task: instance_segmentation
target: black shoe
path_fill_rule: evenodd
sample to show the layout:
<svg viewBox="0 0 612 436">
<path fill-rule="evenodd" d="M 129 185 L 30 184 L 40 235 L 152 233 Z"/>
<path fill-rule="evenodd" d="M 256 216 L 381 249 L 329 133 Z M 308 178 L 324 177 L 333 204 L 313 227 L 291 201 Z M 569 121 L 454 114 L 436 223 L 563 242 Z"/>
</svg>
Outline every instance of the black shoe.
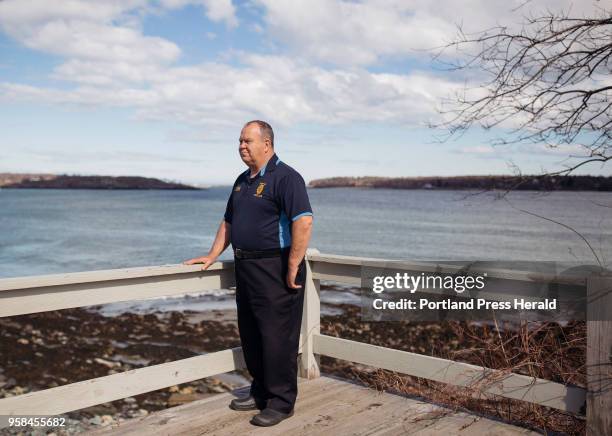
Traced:
<svg viewBox="0 0 612 436">
<path fill-rule="evenodd" d="M 265 408 L 264 401 L 256 400 L 253 396 L 249 395 L 249 396 L 241 398 L 236 398 L 231 401 L 229 407 L 234 410 L 241 411 L 255 410 L 257 409 L 261 410 Z"/>
<path fill-rule="evenodd" d="M 273 426 L 290 417 L 293 416 L 294 412 L 293 409 L 288 413 L 283 413 L 270 408 L 266 408 L 258 414 L 253 417 L 250 422 L 255 425 L 260 426 Z"/>
</svg>

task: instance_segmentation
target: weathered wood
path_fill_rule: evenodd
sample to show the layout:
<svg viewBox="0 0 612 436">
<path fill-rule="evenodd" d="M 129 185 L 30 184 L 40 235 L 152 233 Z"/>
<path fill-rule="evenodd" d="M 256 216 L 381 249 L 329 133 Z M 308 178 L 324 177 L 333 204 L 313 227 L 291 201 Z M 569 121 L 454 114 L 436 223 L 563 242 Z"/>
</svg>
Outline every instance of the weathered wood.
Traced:
<svg viewBox="0 0 612 436">
<path fill-rule="evenodd" d="M 332 281 L 350 284 L 357 286 L 361 286 L 361 265 L 349 264 L 339 264 L 315 261 L 311 261 L 311 268 L 314 279 Z"/>
<path fill-rule="evenodd" d="M 164 388 L 175 385 L 231 371 L 245 367 L 241 347 L 230 349 L 162 364 L 135 369 L 124 372 L 12 397 L 0 399 L 0 415 L 55 415 Z"/>
<path fill-rule="evenodd" d="M 346 278 L 346 280 L 335 280 L 346 282 L 362 276 L 355 271 L 361 271 L 361 267 L 380 268 L 390 268 L 395 270 L 410 271 L 418 273 L 425 272 L 434 272 L 440 274 L 453 274 L 464 270 L 463 265 L 426 262 L 403 261 L 375 258 L 370 258 L 325 254 L 313 254 L 309 259 L 314 263 L 313 270 L 316 274 L 321 274 L 320 279 L 333 280 L 321 277 L 325 275 L 335 275 Z M 543 283 L 553 283 L 586 286 L 586 275 L 578 276 L 549 274 L 530 271 L 523 271 L 507 269 L 487 269 L 481 272 L 487 272 L 487 277 L 492 278 Z M 469 271 L 475 273 L 479 272 L 478 267 Z M 333 265 L 329 270 L 323 264 Z M 345 273 L 343 267 L 348 267 Z M 338 271 L 337 275 L 332 271 Z"/>
<path fill-rule="evenodd" d="M 612 277 L 602 277 L 594 276 L 588 278 L 587 353 L 587 381 L 588 385 L 587 404 L 587 435 L 597 436 L 612 435 Z"/>
<path fill-rule="evenodd" d="M 369 388 L 327 377 L 320 377 L 309 381 L 300 380 L 294 416 L 273 427 L 255 427 L 248 422 L 257 412 L 237 412 L 226 407 L 233 397 L 240 395 L 227 393 L 157 412 L 141 418 L 130 420 L 112 428 L 101 429 L 88 434 L 95 435 L 174 435 L 181 436 L 288 435 L 298 436 L 317 435 L 362 435 L 441 434 L 430 429 L 436 428 L 446 434 L 464 434 L 535 435 L 539 433 L 497 421 L 456 411 L 403 396 L 381 393 Z M 482 431 L 472 431 L 471 425 L 477 421 Z"/>
<path fill-rule="evenodd" d="M 301 345 L 301 351 L 299 365 L 299 375 L 308 379 L 312 379 L 320 376 L 320 367 L 319 356 L 314 354 L 313 340 L 313 336 L 320 333 L 320 281 L 313 278 L 310 262 L 306 261 L 306 266 L 307 270 L 306 281 L 304 289 L 304 304 L 302 317 L 300 343 Z M 307 253 L 307 257 L 319 252 L 313 249 L 309 249 Z"/>
<path fill-rule="evenodd" d="M 179 274 L 187 274 L 200 272 L 202 265 L 198 264 L 192 265 L 173 264 L 169 265 L 153 266 L 92 271 L 21 277 L 0 279 L 0 291 L 15 290 L 29 288 L 89 283 L 116 280 L 161 276 Z M 215 262 L 205 271 L 233 270 L 233 261 L 226 261 L 222 262 Z"/>
<path fill-rule="evenodd" d="M 123 301 L 140 300 L 154 297 L 180 295 L 187 293 L 226 288 L 234 285 L 233 267 L 226 264 L 223 269 L 219 263 L 213 270 L 162 274 L 158 271 L 153 276 L 141 276 L 142 271 L 132 274 L 128 269 L 123 279 L 118 272 L 108 274 L 115 279 L 103 280 L 104 275 L 94 271 L 96 280 L 87 279 L 82 283 L 76 282 L 74 277 L 65 278 L 65 283 L 60 279 L 55 280 L 30 278 L 20 283 L 25 286 L 33 285 L 22 289 L 13 289 L 17 282 L 11 281 L 0 294 L 0 317 L 17 315 Z M 42 283 L 56 283 L 52 285 L 39 286 Z M 177 270 L 171 267 L 168 271 Z M 86 273 L 76 273 L 81 275 Z"/>
<path fill-rule="evenodd" d="M 420 296 L 450 297 L 466 301 L 471 298 L 476 298 L 494 301 L 514 303 L 517 298 L 529 302 L 540 302 L 547 298 L 556 300 L 562 311 L 548 314 L 550 321 L 576 319 L 584 319 L 586 302 L 586 274 L 578 275 L 557 275 L 526 271 L 495 269 L 486 269 L 487 279 L 484 289 L 464 294 L 457 294 L 454 289 L 422 287 L 418 290 Z M 462 266 L 447 264 L 436 264 L 429 262 L 400 262 L 378 259 L 322 254 L 313 254 L 309 258 L 314 279 L 344 283 L 359 287 L 365 286 L 369 282 L 371 287 L 372 274 L 378 275 L 386 270 L 396 272 L 404 271 L 419 274 L 426 271 L 436 275 L 452 274 L 462 271 Z M 532 316 L 543 316 L 517 311 L 499 314 L 504 321 L 520 321 Z M 429 313 L 420 311 L 408 314 L 407 320 L 431 320 Z M 380 298 L 376 293 L 362 294 L 362 305 L 367 311 L 374 298 Z M 461 318 L 460 314 L 450 313 L 449 318 L 456 316 Z M 478 268 L 470 271 L 470 273 L 478 272 Z"/>
<path fill-rule="evenodd" d="M 496 382 L 488 384 L 484 392 L 536 403 L 572 412 L 580 411 L 585 399 L 585 390 L 548 381 L 515 374 L 500 373 L 486 368 L 320 335 L 320 312 L 319 279 L 332 280 L 355 284 L 361 284 L 362 266 L 383 266 L 384 260 L 319 254 L 317 250 L 308 250 L 306 294 L 300 340 L 300 373 L 309 378 L 319 377 L 319 354 L 348 360 L 452 384 L 466 386 L 491 376 Z M 201 266 L 169 265 L 165 266 L 88 272 L 0 280 L 0 316 L 7 316 L 99 304 L 182 294 L 234 286 L 233 262 L 213 264 L 208 271 L 201 271 Z M 244 366 L 240 349 L 233 349 L 118 374 L 0 400 L 0 414 L 52 414 L 75 410 L 228 371 Z M 589 324 L 590 346 L 590 385 L 593 393 L 606 393 L 590 396 L 590 422 L 598 429 L 609 424 L 609 413 L 596 411 L 609 411 L 610 373 L 610 324 L 599 321 Z M 501 278 L 529 282 L 547 281 L 581 286 L 586 282 L 584 277 L 557 276 L 500 270 L 498 274 Z M 421 273 L 433 267 L 428 263 L 404 262 L 405 269 Z M 436 273 L 456 272 L 461 268 L 454 265 L 436 266 Z M 608 306 L 599 305 L 596 310 L 610 310 Z"/>
<path fill-rule="evenodd" d="M 314 352 L 331 357 L 407 374 L 453 385 L 477 387 L 480 392 L 534 403 L 574 413 L 579 412 L 584 403 L 586 394 L 585 389 L 512 373 L 507 373 L 479 366 L 398 350 L 373 345 L 324 335 L 314 335 Z"/>
</svg>

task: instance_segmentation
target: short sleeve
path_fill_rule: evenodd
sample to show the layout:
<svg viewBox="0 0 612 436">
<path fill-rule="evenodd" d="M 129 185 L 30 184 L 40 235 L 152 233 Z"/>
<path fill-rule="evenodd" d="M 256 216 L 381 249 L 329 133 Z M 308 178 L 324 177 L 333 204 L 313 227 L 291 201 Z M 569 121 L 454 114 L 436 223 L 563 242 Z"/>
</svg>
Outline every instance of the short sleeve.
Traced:
<svg viewBox="0 0 612 436">
<path fill-rule="evenodd" d="M 279 201 L 281 209 L 289 219 L 292 222 L 304 216 L 312 216 L 313 214 L 309 200 L 305 183 L 302 177 L 297 173 L 293 173 L 286 176 L 280 181 L 279 188 Z"/>
</svg>

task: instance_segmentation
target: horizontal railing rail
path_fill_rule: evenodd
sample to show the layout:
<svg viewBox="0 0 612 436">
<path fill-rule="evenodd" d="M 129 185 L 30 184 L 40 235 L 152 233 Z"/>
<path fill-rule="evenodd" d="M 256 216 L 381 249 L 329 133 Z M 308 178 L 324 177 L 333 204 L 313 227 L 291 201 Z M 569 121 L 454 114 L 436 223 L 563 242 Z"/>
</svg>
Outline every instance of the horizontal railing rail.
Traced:
<svg viewBox="0 0 612 436">
<path fill-rule="evenodd" d="M 300 342 L 300 375 L 309 379 L 320 375 L 320 354 L 457 386 L 479 386 L 482 393 L 525 401 L 573 413 L 579 413 L 587 400 L 587 389 L 532 377 L 435 357 L 377 346 L 320 334 L 320 280 L 326 280 L 361 286 L 362 267 L 380 267 L 391 261 L 376 259 L 322 254 L 311 248 L 307 255 L 307 276 Z M 189 293 L 234 287 L 233 261 L 215 263 L 204 272 L 199 265 L 176 265 L 0 279 L 0 317 L 166 296 L 177 296 Z M 40 415 L 59 414 L 239 369 L 246 367 L 240 347 L 158 365 L 154 365 L 12 397 L 0 399 L 0 415 L 36 414 Z M 510 270 L 487 270 L 488 276 L 506 280 L 555 283 L 583 287 L 586 293 L 589 289 L 588 277 L 561 276 Z M 420 262 L 393 262 L 392 268 L 416 272 L 457 273 L 462 267 L 455 265 L 436 265 Z M 608 335 L 610 326 L 603 321 L 588 327 L 589 343 L 601 345 L 597 340 Z M 600 396 L 596 405 L 591 407 L 597 415 Z M 594 421 L 588 429 L 597 429 L 598 424 Z"/>
<path fill-rule="evenodd" d="M 208 354 L 145 367 L 83 381 L 23 394 L 17 396 L 0 399 L 0 415 L 56 415 L 165 388 L 176 385 L 244 368 L 245 366 L 241 348 L 237 347 Z"/>
<path fill-rule="evenodd" d="M 377 346 L 321 334 L 319 324 L 319 289 L 321 280 L 361 286 L 364 275 L 364 268 L 422 273 L 451 274 L 465 272 L 464 265 L 445 264 L 429 262 L 401 262 L 390 260 L 323 254 L 311 250 L 308 256 L 311 283 L 310 288 L 317 291 L 306 295 L 309 302 L 308 309 L 315 312 L 307 317 L 309 324 L 303 326 L 303 332 L 310 332 L 304 350 L 312 355 L 302 355 L 303 375 L 311 377 L 319 375 L 319 356 L 323 355 L 457 386 L 470 386 L 482 393 L 523 401 L 572 413 L 581 413 L 587 405 L 587 434 L 599 435 L 612 433 L 610 411 L 612 407 L 612 323 L 603 315 L 612 308 L 612 294 L 610 276 L 600 277 L 586 273 L 574 275 L 543 273 L 502 269 L 486 269 L 488 279 L 509 280 L 514 285 L 521 283 L 528 285 L 539 284 L 559 285 L 577 288 L 577 294 L 583 294 L 587 301 L 587 388 L 563 384 L 552 381 L 430 356 Z M 480 298 L 499 300 L 508 298 L 499 292 L 478 292 Z M 422 293 L 441 294 L 450 293 L 434 289 L 422 289 Z M 552 295 L 557 289 L 552 286 Z M 479 271 L 475 267 L 470 273 Z M 515 296 L 521 295 L 513 289 Z"/>
<path fill-rule="evenodd" d="M 551 381 L 440 358 L 377 346 L 320 334 L 313 334 L 313 353 L 399 372 L 408 375 L 459 386 L 469 386 L 482 385 L 481 392 L 534 403 L 566 411 L 577 413 L 583 407 L 586 397 L 586 389 L 579 387 L 569 386 Z M 462 266 L 414 262 L 397 262 L 313 253 L 309 257 L 313 280 L 328 280 L 346 284 L 361 285 L 363 267 L 381 267 L 386 265 L 394 270 L 402 270 L 416 272 L 456 273 L 462 270 Z M 532 274 L 528 272 L 509 270 L 496 270 L 492 271 L 487 269 L 487 277 L 530 282 L 539 281 L 547 283 L 553 281 L 585 287 L 587 280 L 583 277 L 563 277 L 547 274 Z M 435 290 L 428 291 L 436 294 Z"/>
<path fill-rule="evenodd" d="M 189 293 L 217 289 L 225 289 L 234 286 L 233 262 L 217 262 L 205 271 L 201 271 L 201 265 L 175 265 L 83 272 L 40 276 L 0 279 L 0 317 L 10 316 L 102 304 L 167 296 L 177 296 Z"/>
<path fill-rule="evenodd" d="M 539 283 L 562 284 L 582 286 L 587 286 L 587 274 L 572 275 L 564 274 L 555 274 L 532 271 L 484 267 L 485 262 L 473 262 L 469 269 L 465 269 L 469 262 L 465 261 L 456 264 L 440 262 L 401 261 L 389 259 L 357 257 L 332 254 L 323 254 L 314 252 L 308 256 L 309 261 L 314 264 L 313 269 L 314 278 L 324 280 L 338 281 L 357 285 L 361 284 L 362 271 L 363 267 L 376 268 L 389 268 L 394 270 L 418 273 L 454 274 L 468 271 L 472 273 L 487 272 L 487 279 L 497 279 L 519 281 L 530 283 Z"/>
<path fill-rule="evenodd" d="M 178 296 L 191 293 L 217 289 L 226 289 L 234 286 L 233 262 L 216 262 L 205 271 L 201 271 L 201 265 L 175 265 L 95 271 L 4 279 L 0 279 L 0 317 L 10 316 L 166 296 Z M 241 347 L 156 365 L 135 369 L 120 373 L 0 399 L 0 415 L 56 415 L 216 375 L 245 368 Z"/>
</svg>

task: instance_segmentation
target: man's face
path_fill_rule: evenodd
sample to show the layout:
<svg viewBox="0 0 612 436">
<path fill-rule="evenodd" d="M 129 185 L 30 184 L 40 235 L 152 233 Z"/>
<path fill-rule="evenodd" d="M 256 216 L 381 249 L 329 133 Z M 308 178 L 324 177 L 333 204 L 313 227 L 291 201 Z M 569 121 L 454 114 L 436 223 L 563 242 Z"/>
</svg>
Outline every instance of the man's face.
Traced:
<svg viewBox="0 0 612 436">
<path fill-rule="evenodd" d="M 269 140 L 265 140 L 261 136 L 259 126 L 255 124 L 251 124 L 243 127 L 239 140 L 239 149 L 240 157 L 246 165 L 255 165 L 262 162 L 264 159 L 266 154 L 270 147 Z"/>
</svg>

